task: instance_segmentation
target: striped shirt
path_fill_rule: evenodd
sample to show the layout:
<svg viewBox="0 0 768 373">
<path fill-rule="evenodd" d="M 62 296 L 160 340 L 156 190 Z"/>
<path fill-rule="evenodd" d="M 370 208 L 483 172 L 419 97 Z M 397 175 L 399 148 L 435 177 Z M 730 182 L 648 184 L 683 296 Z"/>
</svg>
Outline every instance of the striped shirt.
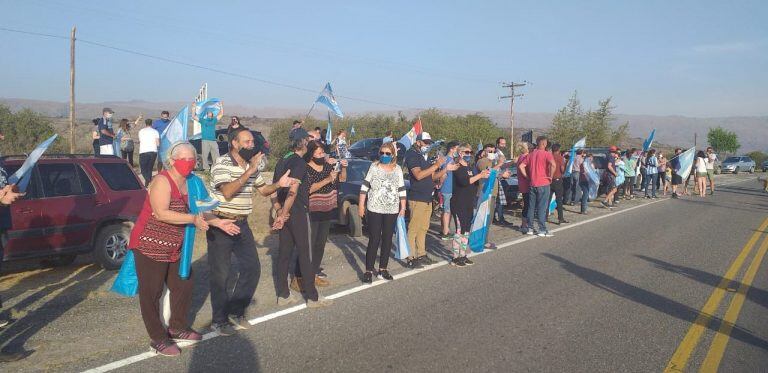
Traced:
<svg viewBox="0 0 768 373">
<path fill-rule="evenodd" d="M 243 174 L 250 165 L 248 164 L 245 169 L 239 166 L 230 153 L 218 158 L 211 170 L 211 182 L 212 196 L 217 199 L 220 203 L 216 210 L 224 213 L 240 215 L 247 215 L 252 212 L 253 204 L 253 195 L 255 191 L 265 185 L 265 183 L 260 172 L 253 174 L 239 191 L 228 201 L 220 190 L 220 188 L 223 184 L 235 181 Z"/>
</svg>

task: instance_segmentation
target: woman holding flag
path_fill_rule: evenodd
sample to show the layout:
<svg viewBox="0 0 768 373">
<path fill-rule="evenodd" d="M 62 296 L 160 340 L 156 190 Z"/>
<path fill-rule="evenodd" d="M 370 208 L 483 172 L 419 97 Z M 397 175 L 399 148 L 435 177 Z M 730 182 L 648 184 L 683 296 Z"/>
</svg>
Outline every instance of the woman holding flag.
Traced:
<svg viewBox="0 0 768 373">
<path fill-rule="evenodd" d="M 460 146 L 457 159 L 453 161 L 458 165 L 457 169 L 453 171 L 453 191 L 451 199 L 451 212 L 456 224 L 456 232 L 454 235 L 452 247 L 453 258 L 450 264 L 459 267 L 475 264 L 467 257 L 469 236 L 471 229 L 476 198 L 479 180 L 488 178 L 490 174 L 490 169 L 486 168 L 479 172 L 474 171 L 475 167 L 471 165 L 472 157 L 472 149 L 470 145 L 466 143 Z"/>
<path fill-rule="evenodd" d="M 193 282 L 188 279 L 183 281 L 179 275 L 181 247 L 183 243 L 185 226 L 191 224 L 204 231 L 210 226 L 218 227 L 231 236 L 240 233 L 233 220 L 221 219 L 209 214 L 205 216 L 189 214 L 186 179 L 192 171 L 196 163 L 196 150 L 189 142 L 177 142 L 171 146 L 168 152 L 170 168 L 162 171 L 152 181 L 149 187 L 149 198 L 147 198 L 131 233 L 128 248 L 134 251 L 136 268 L 139 284 L 139 298 L 142 317 L 151 341 L 150 346 L 156 353 L 167 356 L 176 356 L 180 354 L 176 341 L 200 341 L 203 337 L 189 327 L 187 316 L 192 294 Z M 171 300 L 171 314 L 168 330 L 163 326 L 159 311 L 159 302 L 165 286 L 169 287 Z"/>
<path fill-rule="evenodd" d="M 380 255 L 378 277 L 387 280 L 393 279 L 387 268 L 388 261 L 392 247 L 392 238 L 397 217 L 405 215 L 406 207 L 406 193 L 402 168 L 397 163 L 396 147 L 393 142 L 382 144 L 379 151 L 379 160 L 371 165 L 362 184 L 359 197 L 358 212 L 361 218 L 366 216 L 367 209 L 367 221 L 369 232 L 369 240 L 366 252 L 366 268 L 363 278 L 363 283 L 368 284 L 372 283 L 375 260 L 380 247 Z"/>
</svg>

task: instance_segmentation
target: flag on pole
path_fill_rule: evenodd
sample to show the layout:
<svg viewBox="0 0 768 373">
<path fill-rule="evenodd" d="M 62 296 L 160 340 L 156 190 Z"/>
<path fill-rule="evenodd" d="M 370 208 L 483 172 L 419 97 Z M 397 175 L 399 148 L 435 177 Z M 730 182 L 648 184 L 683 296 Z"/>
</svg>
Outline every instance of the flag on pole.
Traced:
<svg viewBox="0 0 768 373">
<path fill-rule="evenodd" d="M 691 148 L 677 156 L 680 164 L 680 168 L 678 172 L 677 172 L 680 177 L 684 180 L 688 178 L 692 169 L 695 153 L 695 148 Z"/>
<path fill-rule="evenodd" d="M 318 97 L 315 102 L 320 103 L 324 105 L 329 109 L 334 112 L 335 115 L 343 119 L 344 115 L 337 103 L 334 96 L 330 83 L 327 83 L 325 87 Z"/>
<path fill-rule="evenodd" d="M 557 205 L 556 196 L 554 192 L 551 196 L 550 201 L 548 208 L 548 212 L 547 215 L 549 215 L 553 214 L 553 213 L 557 207 Z"/>
<path fill-rule="evenodd" d="M 166 162 L 168 154 L 166 154 L 172 144 L 178 141 L 185 141 L 189 138 L 187 134 L 188 128 L 189 110 L 189 106 L 184 106 L 179 112 L 171 121 L 160 136 L 160 141 L 159 154 L 162 162 Z"/>
<path fill-rule="evenodd" d="M 422 133 L 422 123 L 419 117 L 414 124 L 411 130 L 402 137 L 398 142 L 404 145 L 406 150 L 410 148 L 415 142 L 418 135 Z"/>
<path fill-rule="evenodd" d="M 395 243 L 396 249 L 394 255 L 395 259 L 402 260 L 410 256 L 410 249 L 407 236 L 407 230 L 405 221 L 404 217 L 398 215 L 396 222 L 396 239 Z"/>
<path fill-rule="evenodd" d="M 583 137 L 574 144 L 570 151 L 570 155 L 568 163 L 566 167 L 566 171 L 565 176 L 569 178 L 571 174 L 571 170 L 576 154 L 575 154 L 577 149 L 581 149 L 586 147 L 586 137 Z"/>
<path fill-rule="evenodd" d="M 33 168 L 40 158 L 55 140 L 59 136 L 55 134 L 50 137 L 41 143 L 30 152 L 28 156 L 19 169 L 7 179 L 8 184 L 15 184 L 20 192 L 25 192 L 29 183 Z"/>
<path fill-rule="evenodd" d="M 649 136 L 643 143 L 643 151 L 646 152 L 650 149 L 654 140 L 655 133 L 656 129 L 654 128 L 651 132 Z"/>
<path fill-rule="evenodd" d="M 207 83 L 204 83 L 201 87 L 194 101 L 198 105 L 199 105 L 208 99 L 207 87 Z M 193 128 L 192 135 L 189 139 L 197 139 L 201 138 L 202 126 L 197 120 L 193 120 Z M 198 113 L 197 118 L 202 118 Z"/>
<path fill-rule="evenodd" d="M 330 112 L 329 110 L 328 114 L 327 131 L 326 136 L 326 140 L 327 144 L 331 144 L 333 138 L 332 129 L 332 122 Z"/>
<path fill-rule="evenodd" d="M 497 169 L 491 169 L 490 174 L 483 187 L 482 193 L 478 199 L 476 213 L 473 219 L 470 231 L 468 245 L 473 252 L 483 252 L 486 241 L 487 231 L 489 229 L 490 217 L 490 210 L 489 206 L 491 193 L 496 182 L 497 173 Z"/>
</svg>

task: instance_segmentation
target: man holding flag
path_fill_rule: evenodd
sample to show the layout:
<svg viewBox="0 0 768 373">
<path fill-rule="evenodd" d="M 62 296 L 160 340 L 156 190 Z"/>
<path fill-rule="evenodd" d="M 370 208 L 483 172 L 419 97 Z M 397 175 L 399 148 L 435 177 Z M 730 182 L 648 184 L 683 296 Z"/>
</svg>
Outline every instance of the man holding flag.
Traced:
<svg viewBox="0 0 768 373">
<path fill-rule="evenodd" d="M 551 153 L 546 150 L 548 139 L 545 135 L 537 137 L 537 148 L 532 152 L 528 156 L 520 166 L 519 172 L 530 181 L 529 201 L 529 206 L 527 219 L 532 227 L 535 213 L 538 212 L 537 220 L 539 229 L 538 234 L 533 230 L 526 229 L 523 233 L 531 235 L 536 234 L 540 237 L 550 237 L 554 236 L 548 230 L 546 225 L 548 205 L 550 197 L 550 186 L 557 166 Z"/>
</svg>

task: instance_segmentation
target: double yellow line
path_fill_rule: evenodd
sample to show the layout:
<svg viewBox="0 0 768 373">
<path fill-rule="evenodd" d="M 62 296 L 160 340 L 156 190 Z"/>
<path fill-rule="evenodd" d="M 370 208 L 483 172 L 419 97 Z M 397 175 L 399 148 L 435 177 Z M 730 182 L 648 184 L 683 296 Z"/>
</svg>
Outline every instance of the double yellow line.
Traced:
<svg viewBox="0 0 768 373">
<path fill-rule="evenodd" d="M 736 278 L 744 264 L 768 226 L 768 218 L 766 218 L 757 230 L 751 237 L 729 268 L 701 310 L 665 368 L 665 372 L 683 372 L 693 352 L 696 348 L 724 298 L 727 293 L 728 285 Z M 766 236 L 745 273 L 742 281 L 726 312 L 719 329 L 711 344 L 704 361 L 700 368 L 700 372 L 716 372 L 720 364 L 732 330 L 735 324 L 755 276 L 768 249 L 768 236 Z"/>
</svg>

